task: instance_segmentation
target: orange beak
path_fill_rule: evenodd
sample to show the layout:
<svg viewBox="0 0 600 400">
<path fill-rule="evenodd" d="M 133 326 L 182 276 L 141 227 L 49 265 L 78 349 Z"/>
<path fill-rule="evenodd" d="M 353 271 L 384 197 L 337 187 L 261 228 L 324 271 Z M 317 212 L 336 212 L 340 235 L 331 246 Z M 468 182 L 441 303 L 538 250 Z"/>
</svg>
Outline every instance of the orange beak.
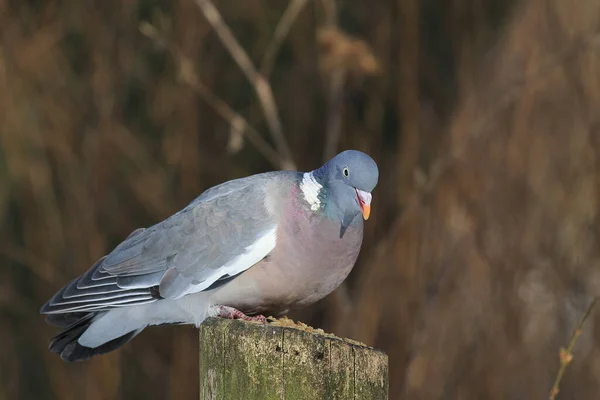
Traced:
<svg viewBox="0 0 600 400">
<path fill-rule="evenodd" d="M 357 198 L 362 211 L 362 213 L 364 220 L 368 220 L 369 216 L 370 216 L 372 195 L 371 194 L 371 193 L 355 189 L 357 194 Z"/>
</svg>

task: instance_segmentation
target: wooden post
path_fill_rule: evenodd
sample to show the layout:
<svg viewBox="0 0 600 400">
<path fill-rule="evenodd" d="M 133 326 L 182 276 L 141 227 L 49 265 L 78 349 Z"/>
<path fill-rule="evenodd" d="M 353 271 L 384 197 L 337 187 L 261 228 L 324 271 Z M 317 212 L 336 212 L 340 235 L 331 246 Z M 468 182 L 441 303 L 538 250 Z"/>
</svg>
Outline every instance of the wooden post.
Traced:
<svg viewBox="0 0 600 400">
<path fill-rule="evenodd" d="M 239 400 L 271 400 L 349 399 L 388 400 L 388 358 L 384 353 L 357 343 L 327 335 L 311 332 L 303 328 L 214 318 L 209 318 L 200 326 L 200 400 Z"/>
</svg>

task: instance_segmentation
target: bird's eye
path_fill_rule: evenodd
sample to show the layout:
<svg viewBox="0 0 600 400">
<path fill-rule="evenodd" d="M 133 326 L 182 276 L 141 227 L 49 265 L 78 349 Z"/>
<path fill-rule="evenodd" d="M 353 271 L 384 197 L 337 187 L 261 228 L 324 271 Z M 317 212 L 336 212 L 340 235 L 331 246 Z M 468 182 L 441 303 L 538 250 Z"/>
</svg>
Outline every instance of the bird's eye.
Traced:
<svg viewBox="0 0 600 400">
<path fill-rule="evenodd" d="M 343 175 L 346 177 L 350 176 L 349 175 L 349 169 L 346 167 L 344 167 L 343 170 Z"/>
</svg>

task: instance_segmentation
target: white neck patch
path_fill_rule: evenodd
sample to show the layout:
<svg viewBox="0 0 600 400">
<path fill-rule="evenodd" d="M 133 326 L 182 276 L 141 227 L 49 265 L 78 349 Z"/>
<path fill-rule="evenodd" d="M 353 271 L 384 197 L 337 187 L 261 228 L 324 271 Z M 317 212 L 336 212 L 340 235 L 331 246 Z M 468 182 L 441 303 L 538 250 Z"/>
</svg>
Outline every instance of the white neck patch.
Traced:
<svg viewBox="0 0 600 400">
<path fill-rule="evenodd" d="M 302 182 L 299 185 L 301 189 L 305 199 L 309 203 L 311 211 L 316 211 L 320 209 L 321 205 L 321 202 L 319 198 L 320 191 L 323 186 L 317 182 L 317 181 L 314 177 L 312 172 L 304 173 Z"/>
</svg>

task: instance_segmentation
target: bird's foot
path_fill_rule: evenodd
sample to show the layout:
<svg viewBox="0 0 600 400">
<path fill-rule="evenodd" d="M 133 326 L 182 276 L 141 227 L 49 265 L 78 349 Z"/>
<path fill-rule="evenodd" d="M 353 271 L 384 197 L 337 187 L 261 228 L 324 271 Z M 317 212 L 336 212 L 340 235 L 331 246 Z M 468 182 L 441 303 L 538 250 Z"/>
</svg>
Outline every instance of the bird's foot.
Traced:
<svg viewBox="0 0 600 400">
<path fill-rule="evenodd" d="M 240 319 L 246 321 L 250 321 L 257 322 L 265 324 L 267 323 L 267 319 L 264 315 L 249 316 L 238 310 L 232 307 L 226 306 L 218 306 L 218 316 L 222 318 L 231 319 Z"/>
</svg>

